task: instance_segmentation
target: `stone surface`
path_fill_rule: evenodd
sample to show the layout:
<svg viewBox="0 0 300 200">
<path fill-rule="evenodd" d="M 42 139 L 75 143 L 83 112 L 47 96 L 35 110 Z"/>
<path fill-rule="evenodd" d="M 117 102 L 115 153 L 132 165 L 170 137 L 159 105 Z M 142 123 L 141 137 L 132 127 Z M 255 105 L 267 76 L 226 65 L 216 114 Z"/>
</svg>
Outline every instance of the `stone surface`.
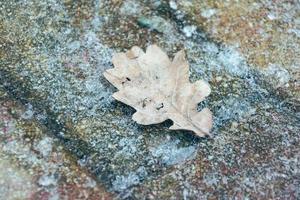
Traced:
<svg viewBox="0 0 300 200">
<path fill-rule="evenodd" d="M 188 0 L 168 1 L 150 0 L 146 1 L 124 0 L 65 1 L 50 0 L 32 1 L 4 1 L 0 3 L 0 83 L 1 89 L 0 126 L 0 169 L 7 169 L 7 173 L 0 170 L 0 192 L 11 199 L 52 199 L 65 197 L 83 199 L 172 199 L 299 199 L 300 170 L 299 51 L 299 1 L 275 1 L 268 0 L 258 3 L 249 1 L 229 2 Z M 211 138 L 198 138 L 184 131 L 169 132 L 170 121 L 152 126 L 140 126 L 130 119 L 134 111 L 129 107 L 113 100 L 111 95 L 115 90 L 102 76 L 103 71 L 111 67 L 111 57 L 114 52 L 123 51 L 136 45 L 144 48 L 153 42 L 162 47 L 170 54 L 184 48 L 191 66 L 190 73 L 191 82 L 204 78 L 212 86 L 212 94 L 199 108 L 208 107 L 214 112 L 214 125 Z M 10 192 L 13 187 L 18 187 L 15 193 Z"/>
<path fill-rule="evenodd" d="M 273 86 L 277 88 L 281 86 L 283 90 L 289 90 L 290 95 L 299 99 L 300 77 L 300 31 L 300 6 L 299 1 L 284 1 L 286 0 L 274 1 L 265 0 L 260 2 L 254 1 L 242 1 L 238 3 L 234 1 L 221 2 L 215 1 L 207 1 L 193 0 L 189 2 L 184 0 L 179 0 L 177 3 L 180 10 L 189 16 L 212 37 L 216 40 L 235 47 L 244 55 L 250 65 L 257 68 L 265 68 L 260 72 L 265 73 L 267 79 L 271 80 Z M 277 69 L 274 75 L 274 65 Z"/>
<path fill-rule="evenodd" d="M 0 153 L 1 157 L 0 162 L 0 199 L 94 199 L 112 199 L 113 195 L 105 191 L 103 187 L 96 183 L 94 176 L 88 173 L 82 168 L 74 157 L 65 151 L 63 146 L 59 140 L 50 133 L 42 126 L 36 123 L 31 114 L 33 111 L 31 106 L 21 106 L 18 102 L 10 100 L 1 87 L 0 92 Z"/>
</svg>

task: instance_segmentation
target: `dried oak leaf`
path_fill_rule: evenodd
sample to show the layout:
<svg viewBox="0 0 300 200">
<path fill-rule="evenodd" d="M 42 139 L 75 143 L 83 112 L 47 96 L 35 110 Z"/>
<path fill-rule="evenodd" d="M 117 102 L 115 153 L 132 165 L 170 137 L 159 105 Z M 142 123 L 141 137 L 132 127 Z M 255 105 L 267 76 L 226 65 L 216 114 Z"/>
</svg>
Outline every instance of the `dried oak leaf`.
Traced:
<svg viewBox="0 0 300 200">
<path fill-rule="evenodd" d="M 115 86 L 119 91 L 114 93 L 113 96 L 116 100 L 120 101 L 136 109 L 136 111 L 131 118 L 139 124 L 147 125 L 160 123 L 168 119 L 172 119 L 173 123 L 170 129 L 190 130 L 194 132 L 199 136 L 209 135 L 209 131 L 212 126 L 212 114 L 210 110 L 206 108 L 199 112 L 197 110 L 197 104 L 210 94 L 210 88 L 208 84 L 201 80 L 191 83 L 189 81 L 189 66 L 186 60 L 184 51 L 179 51 L 171 62 L 166 54 L 156 45 L 152 45 L 147 48 L 146 53 L 138 47 L 134 47 L 125 53 L 118 53 L 113 57 L 112 61 L 115 67 L 104 72 L 105 78 Z"/>
</svg>

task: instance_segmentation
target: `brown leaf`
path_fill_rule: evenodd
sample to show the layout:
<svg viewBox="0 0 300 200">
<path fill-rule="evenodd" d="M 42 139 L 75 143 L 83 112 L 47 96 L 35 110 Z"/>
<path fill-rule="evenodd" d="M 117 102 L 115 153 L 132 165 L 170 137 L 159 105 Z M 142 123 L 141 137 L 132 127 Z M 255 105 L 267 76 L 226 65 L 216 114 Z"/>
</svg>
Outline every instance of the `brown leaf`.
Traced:
<svg viewBox="0 0 300 200">
<path fill-rule="evenodd" d="M 185 59 L 185 55 L 184 50 L 177 52 L 172 62 L 171 62 L 166 54 L 156 45 L 148 46 L 146 53 L 138 47 L 134 47 L 125 53 L 119 53 L 114 56 L 112 61 L 115 68 L 105 71 L 104 75 L 108 81 L 112 83 L 119 91 L 113 94 L 114 98 L 136 109 L 132 119 L 138 123 L 145 125 L 160 123 L 170 118 L 174 123 L 169 129 L 191 130 L 199 136 L 209 135 L 209 131 L 212 126 L 212 114 L 210 110 L 206 108 L 199 112 L 197 110 L 197 104 L 210 94 L 210 88 L 208 84 L 202 80 L 192 83 L 189 82 L 189 67 L 188 63 Z"/>
</svg>

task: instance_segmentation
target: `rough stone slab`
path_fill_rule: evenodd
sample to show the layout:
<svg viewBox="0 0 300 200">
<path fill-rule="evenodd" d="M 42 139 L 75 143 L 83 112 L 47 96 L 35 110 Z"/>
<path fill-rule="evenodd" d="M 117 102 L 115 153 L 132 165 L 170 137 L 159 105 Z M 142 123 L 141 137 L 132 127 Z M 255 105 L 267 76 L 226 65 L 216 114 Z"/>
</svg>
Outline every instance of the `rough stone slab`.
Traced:
<svg viewBox="0 0 300 200">
<path fill-rule="evenodd" d="M 299 132 L 299 107 L 291 97 L 278 92 L 259 69 L 248 65 L 247 56 L 228 45 L 215 41 L 189 21 L 189 16 L 178 17 L 173 14 L 168 1 L 75 1 L 77 2 L 49 0 L 49 1 L 4 2 L 1 11 L 1 47 L 0 82 L 10 98 L 21 103 L 30 110 L 31 120 L 35 120 L 73 156 L 81 166 L 95 176 L 98 182 L 104 184 L 107 190 L 116 193 L 118 198 L 169 198 L 173 199 L 194 198 L 231 198 L 235 197 L 284 198 L 291 196 L 299 197 Z M 183 131 L 167 131 L 168 123 L 152 126 L 139 126 L 131 120 L 133 110 L 111 98 L 114 88 L 101 76 L 104 70 L 111 67 L 110 61 L 112 53 L 136 45 L 144 48 L 151 43 L 159 43 L 170 55 L 179 49 L 185 48 L 191 67 L 191 80 L 205 79 L 211 84 L 213 93 L 204 104 L 214 112 L 215 120 L 212 138 L 199 139 Z M 141 17 L 148 20 L 145 27 L 141 22 Z"/>
<path fill-rule="evenodd" d="M 79 165 L 72 155 L 65 151 L 59 140 L 51 135 L 33 119 L 34 112 L 30 106 L 24 107 L 16 102 L 9 100 L 4 91 L 0 88 L 0 183 L 0 199 L 86 199 L 112 199 L 113 195 L 105 191 L 103 187 L 95 181 L 95 178 Z"/>
<path fill-rule="evenodd" d="M 272 1 L 266 0 L 258 2 L 256 1 L 242 1 L 238 2 L 232 1 L 225 2 L 215 1 L 206 1 L 194 0 L 190 1 L 180 0 L 176 2 L 176 10 L 183 12 L 191 18 L 193 18 L 194 23 L 201 28 L 215 39 L 229 45 L 233 46 L 244 55 L 250 65 L 260 69 L 265 75 L 268 80 L 275 88 L 283 90 L 289 90 L 288 93 L 295 98 L 300 98 L 300 42 L 300 25 L 299 21 L 300 5 L 299 1 Z"/>
</svg>

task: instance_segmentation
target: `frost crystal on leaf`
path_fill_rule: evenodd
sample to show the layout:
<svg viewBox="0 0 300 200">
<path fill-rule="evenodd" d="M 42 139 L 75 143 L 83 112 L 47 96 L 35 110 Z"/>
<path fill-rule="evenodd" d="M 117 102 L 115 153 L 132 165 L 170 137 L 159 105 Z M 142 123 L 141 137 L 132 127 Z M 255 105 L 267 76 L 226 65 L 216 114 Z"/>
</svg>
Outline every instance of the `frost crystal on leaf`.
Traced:
<svg viewBox="0 0 300 200">
<path fill-rule="evenodd" d="M 197 110 L 197 104 L 210 94 L 210 88 L 208 84 L 202 80 L 197 81 L 194 83 L 190 83 L 189 78 L 189 65 L 185 58 L 185 54 L 183 50 L 176 53 L 172 62 L 160 48 L 155 45 L 152 45 L 147 48 L 146 53 L 138 47 L 134 47 L 125 53 L 115 54 L 112 61 L 115 67 L 104 72 L 105 78 L 115 86 L 119 91 L 113 94 L 114 98 L 136 109 L 132 119 L 140 124 L 147 125 L 160 123 L 168 119 L 172 120 L 173 124 L 169 129 L 176 130 L 191 130 L 199 136 L 209 135 L 209 132 L 212 126 L 212 114 L 210 110 L 206 108 L 199 112 Z"/>
</svg>

